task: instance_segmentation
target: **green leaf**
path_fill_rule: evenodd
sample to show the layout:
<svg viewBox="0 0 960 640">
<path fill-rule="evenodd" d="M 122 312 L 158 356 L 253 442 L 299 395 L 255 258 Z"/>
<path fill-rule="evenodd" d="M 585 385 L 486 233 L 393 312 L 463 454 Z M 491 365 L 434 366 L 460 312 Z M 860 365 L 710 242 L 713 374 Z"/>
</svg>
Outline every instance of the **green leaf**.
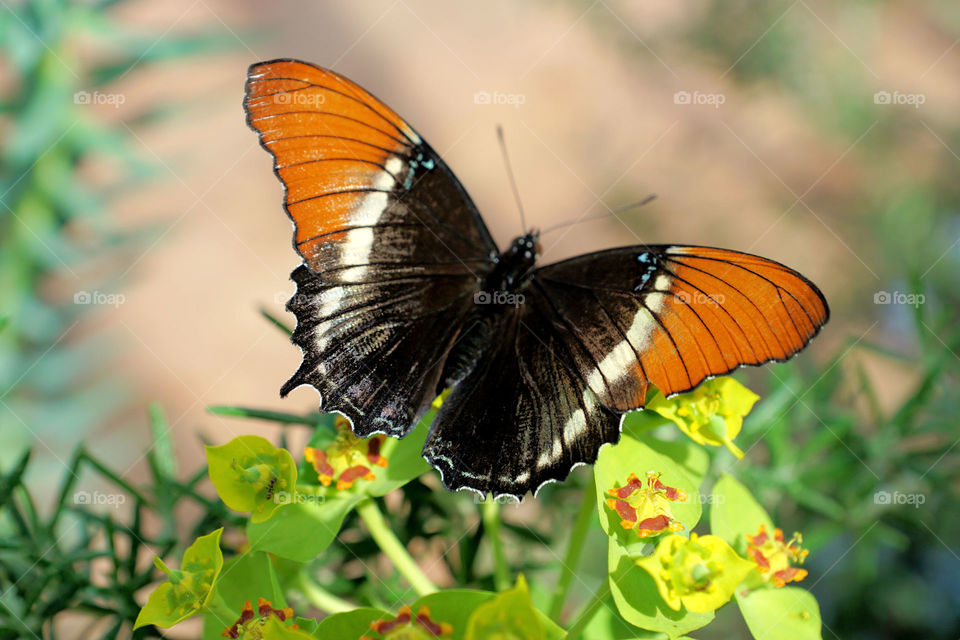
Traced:
<svg viewBox="0 0 960 640">
<path fill-rule="evenodd" d="M 750 592 L 743 596 L 737 596 L 737 603 L 753 637 L 757 640 L 821 640 L 821 616 L 816 600 L 808 591 L 797 587 L 761 589 Z"/>
<path fill-rule="evenodd" d="M 631 411 L 625 414 L 622 425 L 622 433 L 631 435 L 636 438 L 641 436 L 647 432 L 669 423 L 666 419 L 653 411 L 641 410 L 639 411 Z"/>
<path fill-rule="evenodd" d="M 710 510 L 710 521 L 711 533 L 722 538 L 742 555 L 746 552 L 746 540 L 744 536 L 757 534 L 761 524 L 765 526 L 767 531 L 772 535 L 774 527 L 770 517 L 753 497 L 747 488 L 730 475 L 725 474 L 715 483 Z"/>
<path fill-rule="evenodd" d="M 177 478 L 177 466 L 170 435 L 169 424 L 162 408 L 158 403 L 151 403 L 148 407 L 149 418 L 151 433 L 153 439 L 152 456 L 157 468 L 165 478 Z"/>
<path fill-rule="evenodd" d="M 675 638 L 709 623 L 714 617 L 713 613 L 694 613 L 682 608 L 678 611 L 673 610 L 661 597 L 656 584 L 650 574 L 636 564 L 628 548 L 623 547 L 612 536 L 609 540 L 608 559 L 610 570 L 611 591 L 618 610 L 625 620 L 636 626 L 646 630 L 665 633 L 670 638 Z"/>
<path fill-rule="evenodd" d="M 218 543 L 224 529 L 220 528 L 210 534 L 200 537 L 185 550 L 180 571 L 169 569 L 160 558 L 155 558 L 155 564 L 169 576 L 169 581 L 160 584 L 150 595 L 147 602 L 138 615 L 134 629 L 151 624 L 161 627 L 171 627 L 179 622 L 200 612 L 210 603 L 214 588 L 223 566 L 223 556 Z"/>
<path fill-rule="evenodd" d="M 492 600 L 477 607 L 468 620 L 465 640 L 485 640 L 489 638 L 509 638 L 517 640 L 546 640 L 547 636 L 542 620 L 533 605 L 525 578 L 520 574 L 514 587 L 495 596 Z"/>
<path fill-rule="evenodd" d="M 274 446 L 265 438 L 249 435 L 235 438 L 228 443 L 217 447 L 206 446 L 206 451 L 210 478 L 220 497 L 227 506 L 235 511 L 251 512 L 251 522 L 263 522 L 270 518 L 282 503 L 278 498 L 284 495 L 290 495 L 295 491 L 297 476 L 296 466 L 289 452 Z"/>
<path fill-rule="evenodd" d="M 317 504 L 312 502 L 291 504 L 280 507 L 268 521 L 259 522 L 249 521 L 247 528 L 247 533 L 252 549 L 269 552 L 288 559 L 303 563 L 310 561 L 329 546 L 336 537 L 348 512 L 366 496 L 359 493 L 350 493 Z"/>
<path fill-rule="evenodd" d="M 706 475 L 710 465 L 710 456 L 705 448 L 688 439 L 669 441 L 657 439 L 650 436 L 638 438 L 652 449 L 669 458 L 685 470 L 699 487 Z"/>
<path fill-rule="evenodd" d="M 626 622 L 618 613 L 612 601 L 607 601 L 599 608 L 583 631 L 583 637 L 592 640 L 661 640 L 665 637 L 662 632 L 646 631 L 642 630 Z"/>
<path fill-rule="evenodd" d="M 316 638 L 357 638 L 368 633 L 370 629 L 370 624 L 385 618 L 393 618 L 392 614 L 379 609 L 362 607 L 348 612 L 340 613 L 329 616 L 320 621 L 313 635 Z"/>
<path fill-rule="evenodd" d="M 300 424 L 315 427 L 323 425 L 332 430 L 333 426 L 333 414 L 315 414 L 300 415 L 261 409 L 243 407 L 225 406 L 207 406 L 207 411 L 216 415 L 257 419 L 279 423 L 284 425 L 291 424 Z"/>
<path fill-rule="evenodd" d="M 673 516 L 682 523 L 687 531 L 692 530 L 700 518 L 699 484 L 702 478 L 696 475 L 667 454 L 676 455 L 693 468 L 702 466 L 699 461 L 691 462 L 697 455 L 690 453 L 690 447 L 667 443 L 647 437 L 640 440 L 624 434 L 618 444 L 601 448 L 595 467 L 595 485 L 600 521 L 604 530 L 623 545 L 630 545 L 640 540 L 635 532 L 620 527 L 620 518 L 606 503 L 610 489 L 625 485 L 628 477 L 632 472 L 643 478 L 648 470 L 661 473 L 661 480 L 665 485 L 680 489 L 687 493 L 687 500 L 672 502 L 670 506 Z"/>
</svg>

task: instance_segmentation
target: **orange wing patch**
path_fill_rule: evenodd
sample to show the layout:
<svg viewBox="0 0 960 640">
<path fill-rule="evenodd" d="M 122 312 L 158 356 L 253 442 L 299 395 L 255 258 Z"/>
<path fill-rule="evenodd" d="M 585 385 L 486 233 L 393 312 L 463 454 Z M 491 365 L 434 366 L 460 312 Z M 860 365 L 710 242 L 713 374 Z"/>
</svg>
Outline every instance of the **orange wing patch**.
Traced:
<svg viewBox="0 0 960 640">
<path fill-rule="evenodd" d="M 375 225 L 388 205 L 388 195 L 406 171 L 404 158 L 422 140 L 399 116 L 362 88 L 336 73 L 297 61 L 281 60 L 252 65 L 248 73 L 245 103 L 249 124 L 259 132 L 262 145 L 274 156 L 276 173 L 285 186 L 286 195 L 285 206 L 296 227 L 295 243 L 298 251 L 311 267 L 316 267 L 325 244 L 340 242 L 349 236 L 342 231 L 355 227 Z"/>
<path fill-rule="evenodd" d="M 786 360 L 805 347 L 828 319 L 828 310 L 820 291 L 797 272 L 770 260 L 733 251 L 696 247 L 669 247 L 660 257 L 665 275 L 659 276 L 644 298 L 655 324 L 650 327 L 644 349 L 640 350 L 640 359 L 648 379 L 666 395 L 691 389 L 708 377 L 725 374 L 740 365 Z"/>
</svg>

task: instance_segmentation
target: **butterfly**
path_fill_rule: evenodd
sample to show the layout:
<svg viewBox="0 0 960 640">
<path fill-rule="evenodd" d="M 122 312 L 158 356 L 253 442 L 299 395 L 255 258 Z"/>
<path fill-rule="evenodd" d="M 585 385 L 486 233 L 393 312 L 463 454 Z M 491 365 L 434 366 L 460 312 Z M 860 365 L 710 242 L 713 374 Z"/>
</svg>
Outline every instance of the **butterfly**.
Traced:
<svg viewBox="0 0 960 640">
<path fill-rule="evenodd" d="M 405 120 L 360 86 L 333 71 L 289 58 L 253 64 L 248 71 L 244 104 L 248 122 L 274 160 L 274 171 L 284 186 L 284 208 L 294 224 L 293 246 L 303 261 L 291 274 L 298 290 L 286 306 L 298 320 L 291 340 L 302 349 L 303 363 L 281 390 L 282 396 L 304 384 L 319 391 L 323 409 L 347 416 L 357 437 L 380 433 L 401 438 L 409 433 L 442 390 L 451 389 L 431 424 L 422 452 L 448 489 L 521 497 L 551 481 L 562 481 L 576 465 L 593 463 L 602 444 L 618 442 L 623 414 L 641 408 L 654 387 L 667 396 L 691 390 L 707 379 L 743 366 L 786 360 L 805 347 L 830 317 L 821 291 L 801 274 L 772 260 L 731 250 L 687 245 L 640 245 L 604 250 L 539 267 L 539 232 L 526 233 L 501 252 L 466 190 L 438 154 Z"/>
</svg>

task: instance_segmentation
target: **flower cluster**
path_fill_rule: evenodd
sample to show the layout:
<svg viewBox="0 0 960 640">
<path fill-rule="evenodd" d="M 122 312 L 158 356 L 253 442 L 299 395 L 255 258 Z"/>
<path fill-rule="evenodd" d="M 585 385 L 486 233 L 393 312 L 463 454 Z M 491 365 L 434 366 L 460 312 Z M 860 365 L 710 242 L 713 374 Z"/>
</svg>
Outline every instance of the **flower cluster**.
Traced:
<svg viewBox="0 0 960 640">
<path fill-rule="evenodd" d="M 743 458 L 743 452 L 732 442 L 742 427 L 743 419 L 749 412 L 759 397 L 734 379 L 725 376 L 703 382 L 696 390 L 667 399 L 658 393 L 646 407 L 672 421 L 688 436 L 701 445 L 726 446 L 737 458 Z"/>
<path fill-rule="evenodd" d="M 764 525 L 760 525 L 757 535 L 747 535 L 748 549 L 748 554 L 756 563 L 760 573 L 765 581 L 774 583 L 776 587 L 783 587 L 786 583 L 800 581 L 806 577 L 807 573 L 805 569 L 794 567 L 793 563 L 802 564 L 809 551 L 801 547 L 802 537 L 800 533 L 795 533 L 790 540 L 785 540 L 782 529 L 776 528 L 772 537 L 766 532 Z"/>
<path fill-rule="evenodd" d="M 370 628 L 383 640 L 443 640 L 453 632 L 452 626 L 445 622 L 436 622 L 431 619 L 428 607 L 422 605 L 415 617 L 409 605 L 403 605 L 396 617 L 372 622 Z M 360 640 L 376 640 L 368 636 L 362 636 Z"/>
<path fill-rule="evenodd" d="M 261 640 L 263 626 L 272 615 L 283 622 L 293 618 L 293 610 L 288 607 L 281 609 L 274 609 L 271 602 L 261 597 L 258 601 L 256 615 L 249 599 L 242 608 L 241 614 L 236 622 L 222 633 L 222 637 L 235 639 L 240 638 L 250 640 Z M 298 625 L 293 625 L 288 628 L 296 629 Z"/>
<path fill-rule="evenodd" d="M 363 479 L 370 481 L 376 479 L 371 467 L 386 467 L 388 463 L 386 458 L 379 452 L 386 438 L 381 434 L 365 440 L 357 437 L 353 432 L 347 419 L 339 415 L 335 421 L 337 434 L 333 442 L 324 449 L 318 449 L 310 447 L 305 447 L 305 460 L 312 464 L 323 486 L 328 486 L 335 480 L 337 490 L 350 489 L 356 481 Z"/>
<path fill-rule="evenodd" d="M 636 474 L 630 473 L 627 484 L 622 487 L 609 489 L 608 493 L 614 497 L 607 499 L 606 504 L 620 516 L 623 529 L 633 529 L 641 539 L 669 532 L 676 532 L 684 529 L 684 525 L 674 518 L 670 509 L 670 503 L 676 501 L 685 501 L 688 495 L 682 490 L 664 485 L 660 479 L 661 474 L 655 471 L 647 471 L 645 485 Z"/>
<path fill-rule="evenodd" d="M 689 538 L 679 535 L 672 535 L 662 540 L 652 555 L 635 562 L 654 578 L 661 596 L 672 609 L 680 610 L 682 606 L 692 612 L 710 612 L 721 606 L 729 600 L 737 586 L 753 568 L 751 563 L 739 557 L 722 538 L 712 535 L 699 536 L 693 532 Z"/>
</svg>

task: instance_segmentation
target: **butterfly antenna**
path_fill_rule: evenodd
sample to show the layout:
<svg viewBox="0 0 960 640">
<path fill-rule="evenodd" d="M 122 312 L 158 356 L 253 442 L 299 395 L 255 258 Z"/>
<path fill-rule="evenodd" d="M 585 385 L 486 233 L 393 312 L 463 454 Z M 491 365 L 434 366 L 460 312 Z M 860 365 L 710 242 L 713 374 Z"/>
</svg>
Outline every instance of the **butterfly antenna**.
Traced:
<svg viewBox="0 0 960 640">
<path fill-rule="evenodd" d="M 524 233 L 528 230 L 525 219 L 524 209 L 523 209 L 515 179 L 511 166 L 506 148 L 502 125 L 497 125 L 497 135 L 507 173 L 519 212 Z"/>
<path fill-rule="evenodd" d="M 616 215 L 647 204 L 656 198 L 656 194 L 651 194 L 644 198 L 635 202 L 620 206 L 615 209 L 602 213 L 586 217 L 582 217 L 557 224 L 547 228 L 540 233 L 544 234 L 565 227 L 584 222 Z"/>
</svg>

